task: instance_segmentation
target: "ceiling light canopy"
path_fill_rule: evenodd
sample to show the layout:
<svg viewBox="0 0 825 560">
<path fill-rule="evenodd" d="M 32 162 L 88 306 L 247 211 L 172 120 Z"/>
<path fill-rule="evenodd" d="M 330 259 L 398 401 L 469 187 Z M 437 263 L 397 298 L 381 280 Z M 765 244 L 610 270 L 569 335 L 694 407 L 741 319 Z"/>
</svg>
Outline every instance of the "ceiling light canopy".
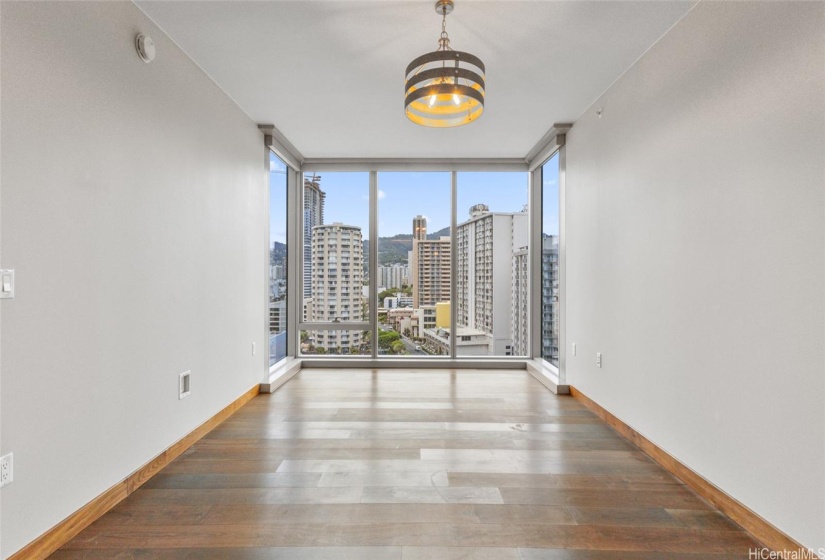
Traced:
<svg viewBox="0 0 825 560">
<path fill-rule="evenodd" d="M 454 10 L 454 0 L 437 0 L 435 4 L 436 12 L 442 16 L 442 29 L 437 50 L 418 57 L 411 62 L 406 69 L 405 98 L 405 111 L 408 118 L 416 124 L 431 127 L 455 127 L 470 123 L 478 119 L 484 111 L 485 66 L 479 58 L 469 53 L 452 50 L 446 28 L 446 16 Z"/>
</svg>

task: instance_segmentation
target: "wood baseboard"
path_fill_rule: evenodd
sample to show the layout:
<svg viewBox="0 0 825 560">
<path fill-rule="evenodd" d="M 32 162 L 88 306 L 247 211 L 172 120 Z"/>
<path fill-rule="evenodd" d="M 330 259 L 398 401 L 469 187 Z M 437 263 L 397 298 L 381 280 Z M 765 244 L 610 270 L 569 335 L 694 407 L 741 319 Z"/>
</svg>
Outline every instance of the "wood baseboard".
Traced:
<svg viewBox="0 0 825 560">
<path fill-rule="evenodd" d="M 571 385 L 569 391 L 571 396 L 580 402 L 655 461 L 753 536 L 757 540 L 774 551 L 787 551 L 794 552 L 807 549 L 737 500 L 733 498 L 666 452 Z"/>
<path fill-rule="evenodd" d="M 258 394 L 260 390 L 260 384 L 256 385 L 209 419 L 120 482 L 98 496 L 54 527 L 11 556 L 8 560 L 20 560 L 45 559 L 128 496 L 158 472 Z"/>
</svg>

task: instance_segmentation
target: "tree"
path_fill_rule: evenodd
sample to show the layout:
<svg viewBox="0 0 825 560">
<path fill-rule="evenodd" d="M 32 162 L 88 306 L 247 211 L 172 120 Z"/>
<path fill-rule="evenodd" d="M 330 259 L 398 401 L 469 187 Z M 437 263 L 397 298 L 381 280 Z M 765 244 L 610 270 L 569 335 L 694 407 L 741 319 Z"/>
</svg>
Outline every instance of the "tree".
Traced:
<svg viewBox="0 0 825 560">
<path fill-rule="evenodd" d="M 409 338 L 410 338 L 411 334 L 410 328 L 405 328 L 403 332 L 403 336 Z"/>
<path fill-rule="evenodd" d="M 397 293 L 398 289 L 396 288 L 389 288 L 379 293 L 377 297 L 379 302 L 383 302 L 385 298 L 394 296 Z"/>
<path fill-rule="evenodd" d="M 393 342 L 390 349 L 393 354 L 406 354 L 406 348 L 404 344 L 401 340 L 396 340 L 398 341 Z"/>
<path fill-rule="evenodd" d="M 400 340 L 400 336 L 397 332 L 393 331 L 384 331 L 379 334 L 378 341 L 379 347 L 388 350 L 390 349 L 393 343 Z"/>
</svg>

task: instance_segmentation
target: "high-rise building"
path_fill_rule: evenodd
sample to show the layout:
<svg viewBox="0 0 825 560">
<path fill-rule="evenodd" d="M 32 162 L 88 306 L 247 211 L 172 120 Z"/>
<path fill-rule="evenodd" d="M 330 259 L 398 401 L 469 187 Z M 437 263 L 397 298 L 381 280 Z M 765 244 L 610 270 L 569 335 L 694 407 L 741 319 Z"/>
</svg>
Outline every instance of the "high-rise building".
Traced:
<svg viewBox="0 0 825 560">
<path fill-rule="evenodd" d="M 286 306 L 286 300 L 283 299 L 278 301 L 271 301 L 269 306 L 270 320 L 269 352 L 270 360 L 270 365 L 286 356 L 286 321 L 287 317 Z"/>
<path fill-rule="evenodd" d="M 378 266 L 378 286 L 385 289 L 394 288 L 400 288 L 405 285 L 409 285 L 410 281 L 409 276 L 409 267 L 402 265 L 396 265 L 392 266 Z"/>
<path fill-rule="evenodd" d="M 273 281 L 286 280 L 286 273 L 285 266 L 281 265 L 271 265 L 270 268 L 270 280 Z"/>
<path fill-rule="evenodd" d="M 529 338 L 529 296 L 528 291 L 529 269 L 529 262 L 527 247 L 521 247 L 513 253 L 511 281 L 512 294 L 511 329 L 513 339 L 512 350 L 512 355 L 521 356 L 526 356 L 528 352 Z"/>
<path fill-rule="evenodd" d="M 450 301 L 450 237 L 442 237 L 437 240 L 427 240 L 427 224 L 426 217 L 419 215 L 413 218 L 413 245 L 409 260 L 409 271 L 413 294 L 413 308 L 419 308 L 425 306 L 434 305 L 439 302 Z"/>
<path fill-rule="evenodd" d="M 312 304 L 312 321 L 321 322 L 350 322 L 363 320 L 362 307 L 363 259 L 362 233 L 360 228 L 337 223 L 315 226 L 312 231 L 312 242 L 311 253 L 313 272 L 311 282 Z M 361 341 L 361 331 L 341 330 L 343 331 L 317 331 L 312 334 L 316 347 L 323 348 L 328 351 L 338 351 L 348 353 L 357 349 Z"/>
<path fill-rule="evenodd" d="M 489 342 L 489 353 L 495 355 L 513 355 L 512 315 L 513 311 L 512 267 L 514 253 L 528 245 L 528 216 L 527 212 L 509 213 L 490 212 L 485 204 L 477 204 L 470 209 L 470 219 L 457 226 L 457 325 L 480 330 L 487 334 Z"/>
<path fill-rule="evenodd" d="M 425 216 L 418 215 L 413 218 L 413 240 L 423 240 L 427 239 L 427 221 Z"/>
<path fill-rule="evenodd" d="M 286 330 L 286 301 L 284 300 L 270 302 L 269 306 L 270 312 L 270 333 L 275 334 L 280 333 Z"/>
<path fill-rule="evenodd" d="M 541 287 L 542 313 L 542 357 L 558 366 L 559 348 L 559 314 L 558 291 L 558 269 L 559 265 L 558 236 L 548 235 L 542 238 L 542 283 Z"/>
<path fill-rule="evenodd" d="M 437 240 L 413 240 L 412 263 L 410 273 L 412 277 L 413 297 L 413 307 L 418 308 L 450 300 L 450 237 L 442 237 Z"/>
<path fill-rule="evenodd" d="M 324 223 L 324 210 L 325 194 L 320 187 L 320 176 L 314 174 L 310 177 L 305 177 L 304 181 L 303 204 L 303 258 L 304 262 L 303 273 L 303 297 L 312 297 L 312 242 L 313 228 Z"/>
</svg>

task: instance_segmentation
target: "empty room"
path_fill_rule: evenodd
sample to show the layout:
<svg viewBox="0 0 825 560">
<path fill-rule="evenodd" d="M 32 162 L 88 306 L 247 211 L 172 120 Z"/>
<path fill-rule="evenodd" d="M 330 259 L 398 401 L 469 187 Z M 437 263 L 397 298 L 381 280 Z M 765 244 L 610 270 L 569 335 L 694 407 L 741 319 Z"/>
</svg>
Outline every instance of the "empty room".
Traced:
<svg viewBox="0 0 825 560">
<path fill-rule="evenodd" d="M 825 559 L 825 1 L 692 0 L 185 0 L 37 1 L 0 0 L 0 559 L 409 560 Z"/>
</svg>

